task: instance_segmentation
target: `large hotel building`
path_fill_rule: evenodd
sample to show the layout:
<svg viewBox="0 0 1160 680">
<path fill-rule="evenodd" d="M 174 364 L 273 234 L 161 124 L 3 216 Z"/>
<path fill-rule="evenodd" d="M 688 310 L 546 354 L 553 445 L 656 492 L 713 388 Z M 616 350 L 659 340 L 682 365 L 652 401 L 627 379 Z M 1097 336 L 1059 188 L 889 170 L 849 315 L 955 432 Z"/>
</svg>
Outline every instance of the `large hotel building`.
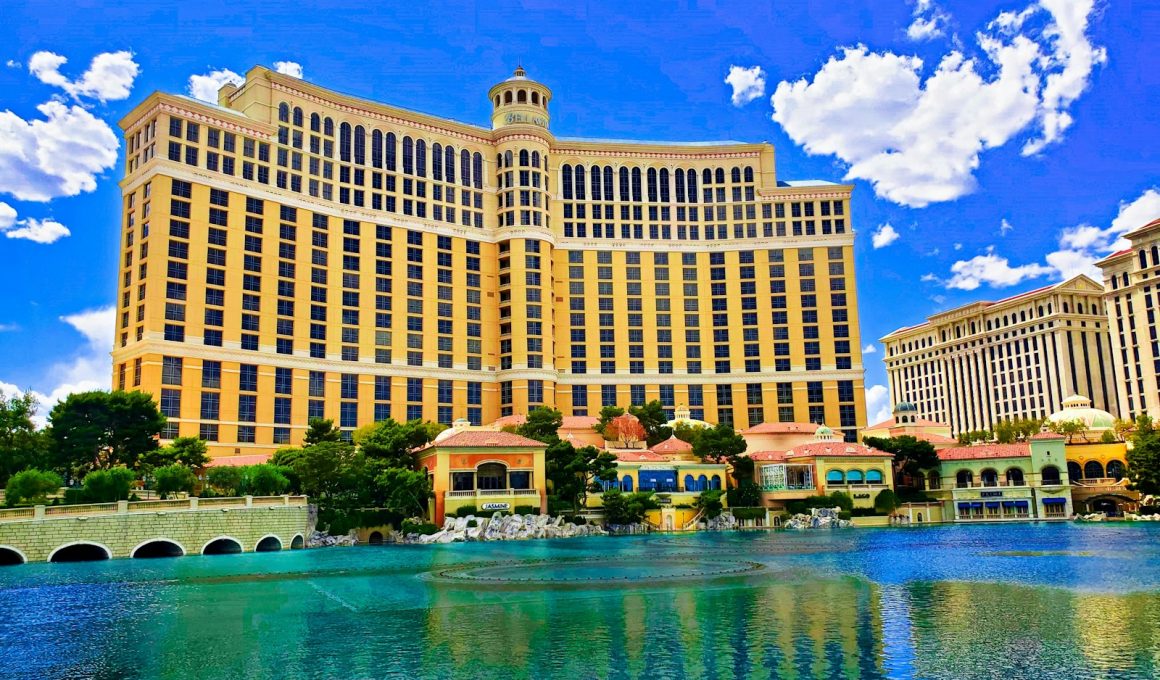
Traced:
<svg viewBox="0 0 1160 680">
<path fill-rule="evenodd" d="M 1112 353 L 1116 374 L 1116 388 L 1123 418 L 1133 419 L 1140 414 L 1148 414 L 1154 419 L 1160 418 L 1160 340 L 1158 334 L 1157 310 L 1160 306 L 1160 218 L 1123 235 L 1131 245 L 1097 263 L 1103 271 L 1107 312 L 1110 323 Z"/>
<path fill-rule="evenodd" d="M 547 404 L 569 415 L 596 415 L 602 406 L 660 401 L 670 411 L 685 405 L 694 419 L 730 423 L 740 429 L 767 421 L 826 423 L 852 441 L 865 420 L 849 186 L 820 181 L 780 181 L 770 144 L 637 142 L 557 138 L 549 130 L 553 93 L 520 70 L 490 90 L 491 127 L 479 127 L 351 97 L 256 66 L 241 87 L 224 86 L 215 105 L 164 93 L 153 93 L 120 122 L 127 141 L 113 386 L 155 394 L 169 423 L 163 437 L 201 436 L 216 456 L 265 453 L 300 442 L 309 418 L 328 417 L 346 431 L 386 418 L 485 423 Z"/>
<path fill-rule="evenodd" d="M 1096 409 L 1119 412 L 1103 298 L 1103 286 L 1082 274 L 1064 282 L 994 302 L 981 301 L 931 316 L 925 323 L 897 330 L 882 338 L 892 403 L 910 402 L 917 407 L 919 418 L 949 424 L 953 435 L 974 430 L 991 430 L 1000 420 L 1041 419 L 1063 408 L 1063 401 L 1074 394 L 1088 397 Z"/>
</svg>

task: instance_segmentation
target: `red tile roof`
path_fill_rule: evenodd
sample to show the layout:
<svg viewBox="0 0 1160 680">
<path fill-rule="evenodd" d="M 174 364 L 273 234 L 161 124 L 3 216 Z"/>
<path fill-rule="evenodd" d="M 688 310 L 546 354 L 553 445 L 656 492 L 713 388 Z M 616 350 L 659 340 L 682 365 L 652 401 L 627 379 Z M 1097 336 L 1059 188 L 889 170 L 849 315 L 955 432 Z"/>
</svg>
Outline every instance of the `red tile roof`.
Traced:
<svg viewBox="0 0 1160 680">
<path fill-rule="evenodd" d="M 1030 446 L 1025 443 L 1016 443 L 1014 444 L 988 444 L 954 447 L 942 450 L 937 452 L 938 458 L 943 461 L 962 460 L 973 460 L 1030 457 Z"/>
<path fill-rule="evenodd" d="M 610 452 L 617 457 L 618 461 L 629 462 L 669 462 L 665 457 L 648 450 L 614 450 Z"/>
<path fill-rule="evenodd" d="M 761 451 L 745 454 L 752 460 L 760 462 L 780 462 L 786 460 L 786 452 L 782 451 Z"/>
<path fill-rule="evenodd" d="M 1148 223 L 1130 231 L 1124 236 L 1131 236 L 1139 233 L 1143 231 L 1156 226 L 1160 226 L 1160 218 L 1157 218 Z"/>
<path fill-rule="evenodd" d="M 669 454 L 686 452 L 692 450 L 693 446 L 687 442 L 679 439 L 674 435 L 668 439 L 657 444 L 649 449 L 653 452 L 659 454 Z"/>
<path fill-rule="evenodd" d="M 483 447 L 506 448 L 546 448 L 545 444 L 541 442 L 515 434 L 501 431 L 475 430 L 467 430 L 452 435 L 442 440 L 432 444 L 432 448 L 468 448 Z"/>
<path fill-rule="evenodd" d="M 798 446 L 786 452 L 786 458 L 817 457 L 861 457 L 865 456 L 884 457 L 894 457 L 892 454 L 859 444 L 840 442 L 816 442 Z"/>
<path fill-rule="evenodd" d="M 269 460 L 270 456 L 265 454 L 251 454 L 247 455 L 230 456 L 213 458 L 208 462 L 207 467 L 223 467 L 252 465 L 265 463 Z"/>
<path fill-rule="evenodd" d="M 1059 440 L 1066 439 L 1066 436 L 1053 432 L 1048 431 L 1046 432 L 1041 432 L 1031 436 L 1030 439 L 1035 440 Z"/>
<path fill-rule="evenodd" d="M 819 426 L 811 423 L 781 422 L 766 422 L 751 427 L 741 432 L 742 435 L 749 434 L 811 434 L 815 433 Z"/>
<path fill-rule="evenodd" d="M 916 419 L 914 423 L 908 423 L 904 425 L 899 425 L 894 417 L 863 429 L 867 430 L 888 429 L 890 428 L 914 425 L 915 426 L 922 426 L 947 427 L 947 424 L 923 419 Z"/>
<path fill-rule="evenodd" d="M 492 423 L 492 425 L 499 427 L 523 425 L 526 421 L 526 416 L 521 414 L 516 414 L 499 418 Z"/>
</svg>

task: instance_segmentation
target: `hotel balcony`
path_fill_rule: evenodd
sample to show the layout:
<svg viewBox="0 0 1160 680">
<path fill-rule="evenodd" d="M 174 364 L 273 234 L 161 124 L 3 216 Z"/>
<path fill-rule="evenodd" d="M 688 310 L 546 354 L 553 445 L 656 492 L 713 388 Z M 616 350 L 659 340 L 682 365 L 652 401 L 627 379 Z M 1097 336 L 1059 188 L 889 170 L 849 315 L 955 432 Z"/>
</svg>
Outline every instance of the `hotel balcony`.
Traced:
<svg viewBox="0 0 1160 680">
<path fill-rule="evenodd" d="M 532 496 L 537 497 L 540 495 L 540 491 L 536 489 L 476 489 L 472 490 L 467 490 L 449 491 L 445 492 L 445 498 L 451 499 L 485 498 L 500 497 L 523 496 Z"/>
</svg>

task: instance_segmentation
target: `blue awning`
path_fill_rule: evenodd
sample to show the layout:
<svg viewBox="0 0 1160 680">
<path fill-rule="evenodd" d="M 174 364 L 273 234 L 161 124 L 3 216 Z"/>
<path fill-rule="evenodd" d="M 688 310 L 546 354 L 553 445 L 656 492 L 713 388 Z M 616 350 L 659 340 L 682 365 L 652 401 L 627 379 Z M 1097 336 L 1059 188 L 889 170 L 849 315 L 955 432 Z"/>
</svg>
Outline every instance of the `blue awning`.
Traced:
<svg viewBox="0 0 1160 680">
<path fill-rule="evenodd" d="M 999 508 L 1000 506 L 1000 502 L 992 501 L 989 501 L 984 503 L 987 508 Z"/>
<path fill-rule="evenodd" d="M 1044 498 L 1043 501 L 1044 504 L 1066 504 L 1067 500 L 1064 498 Z"/>
<path fill-rule="evenodd" d="M 984 507 L 982 502 L 972 502 L 971 505 L 972 508 L 976 508 L 976 509 Z"/>
<path fill-rule="evenodd" d="M 1019 500 L 1021 501 L 1015 501 L 1015 504 L 1017 508 L 1021 508 L 1026 509 L 1029 505 L 1027 501 Z"/>
<path fill-rule="evenodd" d="M 961 510 L 966 510 L 970 509 L 970 505 L 972 505 L 968 502 L 960 502 L 957 507 Z"/>
<path fill-rule="evenodd" d="M 1002 501 L 1002 506 L 1005 508 L 1010 508 L 1015 506 L 1015 502 L 1013 501 Z"/>
</svg>

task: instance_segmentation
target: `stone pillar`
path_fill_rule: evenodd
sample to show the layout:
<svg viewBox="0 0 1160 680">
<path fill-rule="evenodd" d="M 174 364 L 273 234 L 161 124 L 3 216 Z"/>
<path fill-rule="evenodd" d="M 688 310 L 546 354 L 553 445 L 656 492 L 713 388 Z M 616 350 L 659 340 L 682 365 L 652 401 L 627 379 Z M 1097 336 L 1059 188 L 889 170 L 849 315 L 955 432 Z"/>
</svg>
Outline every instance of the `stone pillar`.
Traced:
<svg viewBox="0 0 1160 680">
<path fill-rule="evenodd" d="M 282 497 L 284 506 L 289 506 L 290 504 L 290 496 L 287 494 L 283 494 Z"/>
<path fill-rule="evenodd" d="M 35 505 L 34 508 L 34 520 L 43 520 L 45 516 L 45 505 Z"/>
<path fill-rule="evenodd" d="M 251 495 L 246 495 L 245 497 L 244 495 L 245 503 L 245 507 L 249 508 L 253 506 L 253 496 Z"/>
<path fill-rule="evenodd" d="M 117 514 L 128 514 L 128 500 L 118 500 L 117 503 Z"/>
<path fill-rule="evenodd" d="M 189 502 L 189 510 L 197 510 L 199 507 L 199 498 L 195 496 L 191 496 L 188 498 Z"/>
</svg>

